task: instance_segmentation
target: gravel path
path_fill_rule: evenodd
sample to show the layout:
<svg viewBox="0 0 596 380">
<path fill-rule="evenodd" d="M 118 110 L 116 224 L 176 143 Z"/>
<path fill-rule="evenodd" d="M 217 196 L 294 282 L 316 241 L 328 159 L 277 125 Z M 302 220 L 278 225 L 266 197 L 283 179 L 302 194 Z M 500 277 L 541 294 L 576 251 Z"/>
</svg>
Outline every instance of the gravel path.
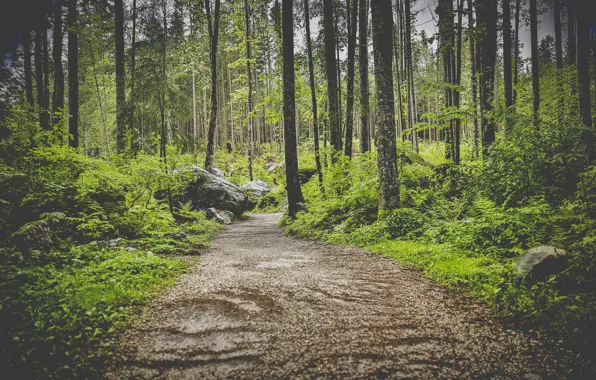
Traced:
<svg viewBox="0 0 596 380">
<path fill-rule="evenodd" d="M 197 265 L 164 295 L 156 300 L 146 313 L 145 321 L 122 336 L 112 364 L 106 371 L 109 378 L 321 378 L 467 378 L 471 377 L 500 378 L 587 378 L 594 374 L 593 368 L 567 351 L 547 344 L 536 337 L 503 326 L 482 307 L 463 297 L 455 296 L 413 271 L 403 268 L 391 261 L 353 248 L 326 245 L 285 236 L 277 224 L 281 214 L 262 214 L 228 227 L 217 235 L 212 248 L 206 251 Z"/>
</svg>

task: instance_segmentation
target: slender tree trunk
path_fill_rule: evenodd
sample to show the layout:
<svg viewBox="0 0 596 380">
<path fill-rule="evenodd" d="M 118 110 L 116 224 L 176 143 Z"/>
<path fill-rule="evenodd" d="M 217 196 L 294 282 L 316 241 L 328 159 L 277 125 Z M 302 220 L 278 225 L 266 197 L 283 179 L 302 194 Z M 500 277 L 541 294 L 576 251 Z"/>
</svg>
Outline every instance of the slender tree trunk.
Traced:
<svg viewBox="0 0 596 380">
<path fill-rule="evenodd" d="M 348 13 L 350 16 L 350 24 L 348 36 L 348 70 L 346 116 L 345 156 L 352 157 L 352 152 L 353 129 L 354 121 L 354 114 L 353 110 L 354 104 L 354 70 L 355 53 L 357 29 L 358 4 L 358 0 L 347 0 L 348 9 Z"/>
<path fill-rule="evenodd" d="M 31 32 L 27 29 L 23 35 L 24 62 L 24 73 L 25 83 L 26 97 L 27 101 L 32 108 L 35 104 L 33 93 L 31 58 Z"/>
<path fill-rule="evenodd" d="M 78 13 L 77 6 L 77 0 L 68 0 L 68 75 L 69 96 L 68 103 L 69 112 L 70 116 L 69 121 L 69 135 L 71 136 L 69 140 L 71 147 L 78 148 L 79 144 L 78 121 L 79 123 L 79 80 L 78 76 L 79 72 L 78 45 L 77 17 Z"/>
<path fill-rule="evenodd" d="M 323 18 L 325 42 L 325 47 L 326 69 L 328 93 L 329 109 L 330 139 L 330 144 L 336 152 L 341 151 L 340 129 L 340 125 L 338 97 L 337 68 L 336 64 L 334 16 L 333 11 L 333 0 L 323 0 Z"/>
<path fill-rule="evenodd" d="M 464 0 L 458 0 L 458 21 L 457 34 L 456 57 L 456 69 L 455 80 L 458 87 L 454 94 L 455 105 L 459 112 L 460 106 L 461 76 L 462 44 L 462 25 Z M 459 117 L 455 120 L 454 141 L 454 161 L 456 165 L 459 165 L 461 160 L 461 118 Z"/>
<path fill-rule="evenodd" d="M 115 10 L 115 50 L 116 72 L 116 96 L 117 140 L 117 153 L 123 153 L 126 149 L 126 115 L 125 111 L 126 107 L 125 90 L 125 72 L 124 37 L 124 11 L 123 0 L 114 0 Z"/>
<path fill-rule="evenodd" d="M 370 150 L 368 119 L 369 113 L 369 95 L 368 72 L 368 66 L 369 62 L 368 53 L 368 15 L 367 8 L 368 0 L 360 0 L 359 19 L 359 60 L 360 82 L 360 101 L 361 123 L 361 130 L 360 149 L 363 154 Z"/>
<path fill-rule="evenodd" d="M 408 102 L 411 110 L 410 123 L 410 127 L 412 131 L 412 142 L 414 150 L 417 154 L 419 152 L 418 139 L 418 134 L 415 128 L 417 121 L 417 115 L 415 95 L 412 54 L 412 46 L 411 41 L 412 37 L 411 26 L 411 13 L 410 0 L 405 0 L 404 4 L 405 6 L 405 31 L 407 37 L 406 40 L 406 57 L 408 70 L 407 71 L 408 95 Z"/>
<path fill-rule="evenodd" d="M 335 43 L 336 51 L 337 77 L 338 103 L 338 117 L 339 121 L 338 136 L 338 142 L 341 151 L 343 135 L 343 123 L 342 100 L 341 71 L 339 48 L 339 33 L 337 23 L 338 15 L 335 19 L 335 31 L 336 45 Z"/>
<path fill-rule="evenodd" d="M 476 69 L 477 65 L 476 60 L 476 41 L 474 23 L 474 10 L 472 0 L 468 0 L 468 13 L 469 33 L 470 55 L 471 86 L 472 94 L 472 101 L 474 109 L 473 119 L 472 146 L 472 151 L 473 157 L 478 157 L 479 153 L 479 149 L 480 131 L 477 114 L 478 107 L 477 90 L 477 74 Z"/>
<path fill-rule="evenodd" d="M 557 98 L 558 108 L 557 106 L 558 120 L 560 126 L 563 119 L 563 108 L 564 104 L 563 95 L 563 90 L 560 71 L 563 67 L 562 47 L 561 26 L 561 0 L 554 0 L 554 13 L 555 35 L 555 45 L 556 67 L 556 74 L 557 92 L 558 90 Z"/>
<path fill-rule="evenodd" d="M 252 93 L 251 57 L 250 34 L 250 24 L 248 0 L 244 0 L 245 13 L 246 41 L 247 67 L 248 93 L 248 131 L 248 163 L 249 177 L 250 181 L 253 181 L 252 159 L 253 151 L 253 129 L 252 127 L 253 123 L 252 112 L 253 114 Z"/>
<path fill-rule="evenodd" d="M 214 18 L 212 23 L 211 17 L 210 2 L 209 0 L 205 0 L 205 5 L 208 22 L 208 26 L 211 45 L 210 53 L 211 59 L 211 107 L 208 132 L 207 145 L 207 150 L 205 162 L 205 169 L 210 172 L 213 170 L 215 154 L 214 149 L 214 142 L 216 125 L 217 111 L 217 48 L 219 32 L 219 24 L 220 0 L 215 0 Z"/>
<path fill-rule="evenodd" d="M 301 190 L 298 173 L 298 165 L 297 144 L 295 122 L 296 113 L 295 110 L 295 77 L 294 70 L 293 1 L 291 0 L 282 0 L 282 24 L 283 32 L 282 37 L 283 41 L 282 45 L 283 61 L 283 92 L 284 104 L 283 108 L 284 116 L 285 142 L 286 182 L 286 186 L 288 202 L 288 216 L 293 218 L 300 209 L 300 203 L 304 201 Z"/>
<path fill-rule="evenodd" d="M 454 80 L 453 49 L 454 36 L 453 13 L 453 4 L 452 0 L 440 0 L 438 4 L 437 11 L 439 18 L 439 34 L 440 50 L 443 62 L 444 85 L 445 99 L 445 107 L 450 108 L 453 104 L 453 93 L 452 86 L 455 82 Z M 449 159 L 455 159 L 454 154 L 454 143 L 453 139 L 454 131 L 454 126 L 451 120 L 449 127 L 445 129 L 446 157 Z"/>
<path fill-rule="evenodd" d="M 503 36 L 504 74 L 505 100 L 507 109 L 508 107 L 506 121 L 506 131 L 511 130 L 511 125 L 510 108 L 513 104 L 513 95 L 512 72 L 512 49 L 511 26 L 511 17 L 510 0 L 503 0 Z"/>
<path fill-rule="evenodd" d="M 136 105 L 135 103 L 136 99 L 135 86 L 136 51 L 136 30 L 137 8 L 137 0 L 133 0 L 132 11 L 132 36 L 131 59 L 131 73 L 130 112 L 129 126 L 134 136 L 132 147 L 135 152 L 139 149 L 141 133 L 135 129 L 135 109 Z M 194 81 L 193 83 L 193 91 L 194 89 Z"/>
<path fill-rule="evenodd" d="M 46 89 L 44 85 L 43 64 L 43 43 L 44 35 L 43 26 L 39 25 L 35 32 L 35 70 L 37 93 L 37 101 L 40 125 L 43 130 L 49 130 L 49 125 L 47 115 L 47 106 L 45 103 L 46 96 L 45 95 Z"/>
<path fill-rule="evenodd" d="M 594 133 L 592 124 L 591 105 L 590 82 L 590 70 L 589 66 L 590 54 L 590 5 L 583 2 L 577 2 L 577 43 L 578 87 L 580 111 L 583 124 L 585 128 L 582 134 L 582 139 L 586 145 L 588 163 L 592 163 L 595 157 L 594 146 Z"/>
<path fill-rule="evenodd" d="M 575 0 L 567 0 L 567 35 L 568 41 L 567 41 L 569 65 L 575 65 L 576 63 L 577 52 L 576 51 L 576 38 L 575 15 Z"/>
<path fill-rule="evenodd" d="M 43 93 L 44 97 L 43 103 L 44 102 L 45 111 L 44 116 L 47 127 L 50 128 L 50 113 L 49 115 L 50 107 L 50 97 L 49 82 L 50 72 L 49 65 L 50 61 L 48 45 L 48 37 L 47 30 L 49 29 L 44 29 L 43 34 L 42 43 L 43 41 L 43 85 L 44 89 Z"/>
<path fill-rule="evenodd" d="M 513 75 L 513 104 L 515 104 L 517 100 L 517 89 L 519 72 L 520 50 L 519 30 L 521 7 L 521 0 L 516 0 L 515 26 L 515 65 Z"/>
<path fill-rule="evenodd" d="M 537 0 L 530 0 L 530 16 L 531 42 L 532 78 L 533 100 L 534 124 L 535 128 L 539 126 L 540 100 L 540 90 L 539 67 L 538 38 L 538 21 Z"/>
<path fill-rule="evenodd" d="M 393 22 L 391 0 L 371 0 L 373 31 L 374 63 L 374 70 L 377 92 L 377 117 L 376 144 L 379 179 L 379 216 L 383 217 L 399 206 L 399 196 L 397 160 L 395 133 L 395 114 L 392 64 L 393 56 L 392 44 Z"/>
<path fill-rule="evenodd" d="M 54 90 L 52 104 L 52 113 L 54 116 L 52 124 L 58 124 L 63 117 L 57 114 L 62 111 L 64 107 L 64 73 L 62 63 L 63 34 L 62 33 L 62 0 L 56 0 L 55 5 L 54 21 L 53 44 L 54 77 Z"/>
<path fill-rule="evenodd" d="M 312 50 L 312 45 L 310 33 L 310 23 L 309 4 L 309 0 L 303 0 L 304 2 L 306 36 L 309 70 L 309 82 L 310 86 L 312 103 L 313 125 L 314 140 L 315 158 L 318 176 L 319 184 L 321 191 L 324 192 L 323 183 L 323 176 L 320 156 L 319 135 L 318 111 L 317 106 L 316 89 L 314 71 L 314 66 Z"/>
<path fill-rule="evenodd" d="M 488 154 L 488 148 L 495 142 L 495 127 L 494 122 L 486 117 L 487 113 L 493 109 L 495 70 L 497 47 L 497 0 L 488 0 L 481 3 L 476 4 L 478 38 L 477 40 L 479 53 L 479 57 L 481 64 L 481 101 L 482 113 L 483 135 L 482 148 L 483 146 L 483 156 L 486 158 Z"/>
</svg>

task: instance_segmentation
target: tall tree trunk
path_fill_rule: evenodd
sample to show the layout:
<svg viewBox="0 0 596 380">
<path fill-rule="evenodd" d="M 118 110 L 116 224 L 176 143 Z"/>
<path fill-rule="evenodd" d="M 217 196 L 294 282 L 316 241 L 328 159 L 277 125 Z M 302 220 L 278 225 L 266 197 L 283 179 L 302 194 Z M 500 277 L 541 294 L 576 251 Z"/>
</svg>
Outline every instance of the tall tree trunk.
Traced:
<svg viewBox="0 0 596 380">
<path fill-rule="evenodd" d="M 410 0 L 405 0 L 404 4 L 405 6 L 405 32 L 407 37 L 406 40 L 406 56 L 408 71 L 407 69 L 408 97 L 408 102 L 411 109 L 410 122 L 410 127 L 412 131 L 412 142 L 414 150 L 417 154 L 419 152 L 418 139 L 418 135 L 415 126 L 417 123 L 417 115 L 413 74 L 412 47 L 411 41 L 412 37 L 411 26 L 411 13 Z"/>
<path fill-rule="evenodd" d="M 68 97 L 69 119 L 69 132 L 70 138 L 69 142 L 71 147 L 78 148 L 79 144 L 78 121 L 79 123 L 79 80 L 78 76 L 79 72 L 78 45 L 78 30 L 77 17 L 78 13 L 77 6 L 77 0 L 68 0 L 68 16 L 67 20 L 68 26 L 68 81 L 69 93 Z"/>
<path fill-rule="evenodd" d="M 352 151 L 353 129 L 354 121 L 354 114 L 353 110 L 354 102 L 354 74 L 355 70 L 354 66 L 357 28 L 358 4 L 358 0 L 347 0 L 348 14 L 350 15 L 348 35 L 348 63 L 347 94 L 346 117 L 345 156 L 352 157 Z"/>
<path fill-rule="evenodd" d="M 371 0 L 373 31 L 374 63 L 374 70 L 377 93 L 377 116 L 376 139 L 377 160 L 379 176 L 379 216 L 382 217 L 399 206 L 399 196 L 397 160 L 395 133 L 395 114 L 392 64 L 393 56 L 392 44 L 393 22 L 391 0 Z"/>
<path fill-rule="evenodd" d="M 477 73 L 476 69 L 477 65 L 476 60 L 477 60 L 476 53 L 476 40 L 474 24 L 474 10 L 472 0 L 468 0 L 468 14 L 469 34 L 470 56 L 471 85 L 472 95 L 472 101 L 474 109 L 473 117 L 472 150 L 473 157 L 478 157 L 479 153 L 479 149 L 480 131 L 477 114 L 478 107 L 477 90 L 477 79 L 476 77 Z"/>
<path fill-rule="evenodd" d="M 251 61 L 250 30 L 250 22 L 248 0 L 244 0 L 245 20 L 246 33 L 245 36 L 246 45 L 247 69 L 248 93 L 248 121 L 247 119 L 248 127 L 248 168 L 250 181 L 253 181 L 252 161 L 253 149 L 253 120 L 252 115 L 253 111 L 252 96 L 252 77 L 250 59 Z"/>
<path fill-rule="evenodd" d="M 533 109 L 534 123 L 535 127 L 539 127 L 540 97 L 539 61 L 538 44 L 538 21 L 537 0 L 530 0 L 530 18 L 531 40 L 531 57 L 532 65 L 531 63 L 532 78 L 533 100 Z"/>
<path fill-rule="evenodd" d="M 575 0 L 567 0 L 567 34 L 568 42 L 567 40 L 568 53 L 569 65 L 576 65 L 576 58 L 577 54 L 576 49 L 576 38 L 575 15 Z"/>
<path fill-rule="evenodd" d="M 515 26 L 515 63 L 513 77 L 513 103 L 515 104 L 517 100 L 517 89 L 519 72 L 520 52 L 519 27 L 520 22 L 521 4 L 521 0 L 516 0 Z"/>
<path fill-rule="evenodd" d="M 48 29 L 46 28 L 43 33 L 43 75 L 44 99 L 44 103 L 46 111 L 44 115 L 46 125 L 51 129 L 50 120 L 50 113 L 49 115 L 50 107 L 50 92 L 49 87 L 50 70 L 49 66 L 50 62 L 50 58 L 48 44 L 48 35 L 47 33 Z"/>
<path fill-rule="evenodd" d="M 462 29 L 464 0 L 458 0 L 458 20 L 457 35 L 456 56 L 455 81 L 458 88 L 454 93 L 454 99 L 455 105 L 459 112 L 460 104 L 461 78 L 462 40 Z M 461 160 L 461 118 L 459 117 L 455 120 L 454 139 L 454 161 L 456 165 L 459 165 Z"/>
<path fill-rule="evenodd" d="M 577 43 L 578 87 L 580 111 L 582 123 L 585 127 L 582 138 L 586 145 L 588 163 L 592 163 L 595 157 L 594 146 L 594 132 L 592 128 L 591 102 L 590 85 L 590 70 L 589 66 L 590 54 L 590 5 L 585 2 L 577 2 Z"/>
<path fill-rule="evenodd" d="M 215 155 L 214 152 L 214 143 L 218 105 L 217 104 L 217 49 L 219 30 L 220 0 L 215 0 L 215 7 L 213 21 L 211 19 L 210 0 L 205 0 L 205 5 L 208 22 L 208 26 L 211 45 L 210 53 L 211 59 L 211 107 L 208 132 L 207 145 L 207 150 L 205 162 L 205 169 L 211 172 L 213 169 Z"/>
<path fill-rule="evenodd" d="M 139 149 L 141 133 L 135 129 L 135 94 L 135 79 L 136 57 L 136 30 L 137 8 L 137 0 L 133 0 L 132 11 L 132 34 L 131 57 L 131 76 L 130 83 L 131 81 L 130 104 L 130 113 L 129 126 L 134 136 L 133 140 L 132 147 L 135 152 Z M 193 101 L 194 99 L 194 91 L 193 93 Z M 194 116 L 196 116 L 195 112 Z M 196 124 L 195 129 L 196 131 Z"/>
<path fill-rule="evenodd" d="M 361 129 L 360 148 L 361 152 L 366 154 L 370 149 L 368 119 L 369 113 L 369 95 L 368 72 L 368 65 L 369 61 L 368 54 L 368 14 L 367 10 L 368 0 L 360 0 L 359 19 L 359 61 L 360 83 L 360 95 Z"/>
<path fill-rule="evenodd" d="M 456 82 L 454 81 L 453 48 L 454 37 L 453 12 L 453 4 L 452 0 L 440 0 L 438 4 L 437 11 L 439 18 L 439 36 L 440 50 L 443 62 L 445 105 L 446 108 L 453 106 L 453 94 L 452 85 Z M 454 125 L 451 120 L 449 127 L 445 129 L 446 157 L 449 159 L 455 159 L 454 154 L 454 143 L 453 139 L 454 133 Z"/>
<path fill-rule="evenodd" d="M 506 121 L 506 129 L 508 132 L 511 128 L 510 108 L 513 104 L 513 95 L 512 72 L 512 49 L 511 26 L 511 17 L 510 0 L 503 0 L 503 36 L 504 74 L 505 100 L 507 109 L 508 107 Z"/>
<path fill-rule="evenodd" d="M 336 152 L 341 151 L 340 128 L 340 121 L 338 97 L 337 69 L 336 62 L 334 17 L 333 6 L 333 0 L 323 0 L 323 18 L 325 42 L 325 53 L 326 69 L 328 93 L 329 109 L 330 139 L 330 144 Z"/>
<path fill-rule="evenodd" d="M 47 110 L 47 104 L 44 103 L 46 98 L 45 93 L 47 90 L 44 85 L 43 64 L 43 52 L 44 26 L 40 24 L 35 31 L 35 72 L 37 92 L 37 101 L 40 127 L 45 130 L 49 130 L 49 126 Z"/>
<path fill-rule="evenodd" d="M 27 101 L 32 108 L 35 104 L 33 93 L 31 58 L 31 35 L 30 30 L 27 29 L 23 34 L 24 63 L 24 75 L 25 83 L 26 97 Z"/>
<path fill-rule="evenodd" d="M 64 107 L 64 73 L 62 63 L 63 36 L 62 31 L 62 0 L 55 0 L 53 43 L 53 52 L 52 52 L 54 64 L 54 90 L 52 102 L 52 113 L 54 116 L 52 124 L 58 124 L 62 118 L 58 113 L 62 111 Z"/>
<path fill-rule="evenodd" d="M 318 114 L 316 92 L 313 57 L 312 50 L 312 45 L 310 33 L 310 23 L 309 4 L 309 0 L 303 0 L 304 2 L 306 36 L 309 70 L 309 82 L 310 86 L 312 103 L 313 125 L 314 140 L 315 158 L 318 176 L 319 184 L 322 192 L 323 190 L 323 175 L 320 157 L 319 136 L 319 131 Z"/>
<path fill-rule="evenodd" d="M 117 128 L 117 153 L 123 153 L 126 149 L 126 137 L 125 88 L 125 72 L 124 37 L 124 13 L 123 0 L 115 0 L 115 50 L 116 72 L 116 106 Z"/>
<path fill-rule="evenodd" d="M 298 174 L 298 165 L 297 144 L 295 122 L 296 124 L 295 99 L 294 47 L 293 34 L 293 0 L 282 0 L 282 24 L 283 32 L 282 37 L 283 41 L 282 45 L 283 61 L 283 94 L 284 104 L 283 108 L 284 116 L 285 144 L 286 182 L 286 186 L 288 202 L 288 216 L 293 218 L 300 209 L 300 204 L 303 200 Z"/>
<path fill-rule="evenodd" d="M 407 128 L 405 120 L 404 109 L 402 101 L 402 73 L 401 60 L 399 56 L 401 45 L 399 42 L 401 33 L 400 19 L 401 21 L 400 12 L 400 1 L 398 0 L 395 7 L 396 18 L 396 22 L 394 34 L 393 38 L 394 42 L 395 58 L 396 70 L 397 88 L 398 117 L 400 127 L 399 132 L 398 139 L 401 135 L 402 140 L 404 136 L 404 130 Z"/>
<path fill-rule="evenodd" d="M 562 50 L 561 27 L 561 0 L 554 0 L 554 13 L 555 35 L 555 45 L 556 67 L 557 68 L 556 75 L 556 81 L 558 94 L 557 95 L 557 109 L 559 125 L 561 125 L 563 118 L 563 109 L 564 103 L 563 94 L 563 90 L 561 78 L 561 70 L 563 66 Z"/>
<path fill-rule="evenodd" d="M 493 108 L 495 69 L 497 49 L 497 19 L 498 17 L 496 0 L 488 0 L 476 4 L 478 38 L 477 39 L 481 73 L 481 99 L 482 115 L 483 137 L 482 143 L 483 151 L 483 156 L 486 158 L 488 154 L 488 148 L 495 142 L 495 126 L 493 121 L 486 116 Z"/>
</svg>

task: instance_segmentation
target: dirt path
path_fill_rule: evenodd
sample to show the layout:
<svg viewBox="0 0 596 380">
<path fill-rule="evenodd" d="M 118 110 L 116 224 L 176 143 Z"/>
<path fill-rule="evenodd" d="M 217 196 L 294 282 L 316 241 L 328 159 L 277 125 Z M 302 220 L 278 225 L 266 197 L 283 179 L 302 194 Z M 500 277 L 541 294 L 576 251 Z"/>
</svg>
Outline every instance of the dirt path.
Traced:
<svg viewBox="0 0 596 380">
<path fill-rule="evenodd" d="M 588 377 L 593 374 L 583 362 L 562 349 L 548 347 L 538 339 L 500 325 L 482 308 L 466 299 L 452 295 L 414 272 L 403 268 L 391 261 L 351 248 L 324 245 L 284 236 L 277 224 L 280 214 L 251 215 L 248 220 L 228 227 L 216 237 L 212 248 L 205 252 L 200 263 L 163 296 L 157 299 L 147 313 L 145 322 L 124 334 L 114 363 L 106 375 L 113 378 L 266 378 L 327 377 L 356 378 L 371 377 L 420 378 L 505 377 L 538 379 L 535 375 L 562 378 Z"/>
</svg>

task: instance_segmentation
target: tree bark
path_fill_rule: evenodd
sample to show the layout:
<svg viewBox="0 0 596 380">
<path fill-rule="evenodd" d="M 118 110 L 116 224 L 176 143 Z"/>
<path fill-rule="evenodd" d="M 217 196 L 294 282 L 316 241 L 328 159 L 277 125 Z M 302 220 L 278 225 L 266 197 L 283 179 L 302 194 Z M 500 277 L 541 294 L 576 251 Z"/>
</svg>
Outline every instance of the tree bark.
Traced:
<svg viewBox="0 0 596 380">
<path fill-rule="evenodd" d="M 317 103 L 314 70 L 314 66 L 312 50 L 312 45 L 310 33 L 310 23 L 309 4 L 309 0 L 303 0 L 304 2 L 306 37 L 309 69 L 309 82 L 310 86 L 312 103 L 313 126 L 315 157 L 319 183 L 321 191 L 324 192 L 323 183 L 323 175 L 320 157 L 319 136 L 318 110 Z"/>
<path fill-rule="evenodd" d="M 248 127 L 248 163 L 249 177 L 250 181 L 253 181 L 252 161 L 253 149 L 253 121 L 252 114 L 253 110 L 252 97 L 252 76 L 250 59 L 251 61 L 250 32 L 250 22 L 248 0 L 244 0 L 245 14 L 245 30 L 247 62 L 247 70 L 248 92 L 248 121 L 247 119 Z"/>
<path fill-rule="evenodd" d="M 477 60 L 476 53 L 476 40 L 474 24 L 474 10 L 472 0 L 468 0 L 468 12 L 469 34 L 470 56 L 471 85 L 472 95 L 472 101 L 474 109 L 473 122 L 473 132 L 472 151 L 473 157 L 478 157 L 479 153 L 479 149 L 480 131 L 477 114 L 478 107 L 477 90 L 477 73 L 476 69 L 477 65 L 476 60 Z"/>
<path fill-rule="evenodd" d="M 582 2 L 577 2 L 577 43 L 578 87 L 580 111 L 583 124 L 585 128 L 582 134 L 582 139 L 586 145 L 588 163 L 592 163 L 595 157 L 594 146 L 594 132 L 592 128 L 591 102 L 590 85 L 590 70 L 589 66 L 590 52 L 590 5 Z"/>
<path fill-rule="evenodd" d="M 568 44 L 567 42 L 569 65 L 576 65 L 576 43 L 575 10 L 574 12 L 575 4 L 575 0 L 567 0 L 567 30 Z"/>
<path fill-rule="evenodd" d="M 129 125 L 130 129 L 134 135 L 132 147 L 135 152 L 139 149 L 140 138 L 141 134 L 140 131 L 135 130 L 135 99 L 135 79 L 136 57 L 136 30 L 137 8 L 137 0 L 133 0 L 132 11 L 132 33 L 131 56 L 131 76 L 130 83 L 131 81 L 130 104 L 130 116 Z M 193 73 L 193 81 L 194 79 L 194 71 Z M 194 92 L 193 94 L 193 101 L 194 99 Z M 193 115 L 196 116 L 196 113 Z M 196 124 L 195 129 L 196 131 Z"/>
<path fill-rule="evenodd" d="M 32 73 L 31 60 L 31 32 L 27 29 L 23 34 L 24 63 L 24 75 L 25 83 L 26 97 L 27 101 L 32 108 L 35 104 L 33 93 Z"/>
<path fill-rule="evenodd" d="M 354 114 L 353 110 L 354 104 L 354 74 L 355 70 L 354 66 L 356 41 L 358 8 L 358 0 L 347 0 L 348 12 L 350 16 L 350 21 L 348 33 L 348 63 L 347 94 L 346 117 L 345 153 L 345 155 L 351 158 L 352 154 L 353 128 L 354 122 Z"/>
<path fill-rule="evenodd" d="M 483 139 L 482 144 L 484 157 L 488 157 L 488 148 L 495 142 L 495 126 L 493 121 L 488 119 L 486 115 L 493 109 L 494 85 L 495 70 L 497 47 L 497 0 L 489 0 L 476 3 L 477 24 L 478 36 L 477 40 L 480 63 L 481 83 L 481 96 Z"/>
<path fill-rule="evenodd" d="M 325 55 L 328 93 L 329 109 L 330 143 L 336 153 L 341 151 L 340 130 L 340 125 L 338 97 L 337 67 L 335 45 L 335 35 L 333 5 L 333 0 L 323 0 L 323 21 L 325 41 Z"/>
<path fill-rule="evenodd" d="M 67 20 L 68 24 L 68 79 L 69 93 L 68 97 L 69 119 L 69 133 L 70 137 L 69 142 L 71 147 L 78 148 L 79 144 L 78 121 L 79 123 L 79 63 L 77 19 L 78 12 L 77 7 L 77 0 L 69 0 L 68 5 L 68 16 Z"/>
<path fill-rule="evenodd" d="M 300 204 L 303 200 L 298 174 L 298 165 L 297 144 L 295 122 L 296 124 L 295 99 L 294 47 L 293 34 L 293 0 L 282 0 L 282 24 L 283 32 L 282 36 L 283 70 L 283 92 L 284 104 L 283 108 L 284 116 L 285 146 L 286 178 L 286 186 L 288 202 L 288 216 L 293 218 L 300 209 Z"/>
<path fill-rule="evenodd" d="M 513 104 L 513 95 L 512 72 L 512 49 L 511 26 L 511 17 L 510 0 L 503 0 L 503 43 L 504 65 L 503 69 L 504 73 L 505 101 L 507 109 L 508 107 L 506 121 L 506 131 L 511 130 L 511 119 L 509 115 L 510 110 L 509 109 Z"/>
<path fill-rule="evenodd" d="M 397 158 L 395 135 L 395 114 L 392 63 L 393 57 L 392 42 L 393 24 L 391 0 L 371 0 L 373 31 L 374 61 L 374 70 L 377 92 L 377 116 L 376 139 L 377 160 L 379 176 L 379 217 L 383 216 L 399 206 L 399 196 Z"/>
<path fill-rule="evenodd" d="M 123 153 L 126 149 L 126 115 L 125 111 L 126 107 L 125 90 L 125 72 L 124 37 L 124 11 L 123 0 L 115 0 L 115 51 L 116 73 L 116 106 L 117 128 L 117 153 Z"/>
<path fill-rule="evenodd" d="M 214 160 L 214 142 L 216 125 L 217 111 L 218 107 L 217 102 L 217 48 L 219 32 L 219 24 L 220 0 L 215 0 L 214 18 L 212 22 L 211 17 L 210 2 L 209 0 L 205 0 L 205 5 L 208 22 L 208 26 L 211 45 L 210 53 L 211 61 L 211 105 L 207 143 L 207 150 L 205 162 L 205 169 L 210 172 L 213 170 Z"/>
<path fill-rule="evenodd" d="M 359 61 L 360 83 L 360 95 L 361 129 L 360 147 L 361 153 L 367 153 L 370 149 L 368 120 L 369 112 L 369 95 L 368 72 L 368 65 L 369 61 L 368 54 L 368 15 L 367 8 L 368 0 L 360 0 L 359 19 Z"/>
<path fill-rule="evenodd" d="M 44 85 L 43 64 L 43 49 L 44 29 L 44 25 L 39 25 L 35 31 L 35 47 L 34 51 L 35 57 L 35 71 L 37 94 L 37 99 L 38 111 L 40 127 L 44 130 L 48 130 L 49 126 L 47 110 L 47 104 L 44 103 L 46 98 L 45 93 L 47 90 Z"/>
<path fill-rule="evenodd" d="M 62 31 L 62 0 L 55 0 L 53 43 L 53 52 L 52 52 L 54 64 L 54 90 L 52 102 L 52 109 L 53 119 L 52 124 L 58 124 L 62 118 L 62 116 L 57 114 L 62 111 L 64 107 L 64 73 L 62 63 L 63 36 Z"/>
<path fill-rule="evenodd" d="M 533 100 L 533 108 L 534 126 L 539 127 L 540 97 L 539 61 L 538 44 L 537 16 L 538 18 L 537 4 L 537 0 L 530 0 L 530 18 L 531 40 L 531 57 L 532 65 L 531 63 L 532 78 Z"/>
</svg>

